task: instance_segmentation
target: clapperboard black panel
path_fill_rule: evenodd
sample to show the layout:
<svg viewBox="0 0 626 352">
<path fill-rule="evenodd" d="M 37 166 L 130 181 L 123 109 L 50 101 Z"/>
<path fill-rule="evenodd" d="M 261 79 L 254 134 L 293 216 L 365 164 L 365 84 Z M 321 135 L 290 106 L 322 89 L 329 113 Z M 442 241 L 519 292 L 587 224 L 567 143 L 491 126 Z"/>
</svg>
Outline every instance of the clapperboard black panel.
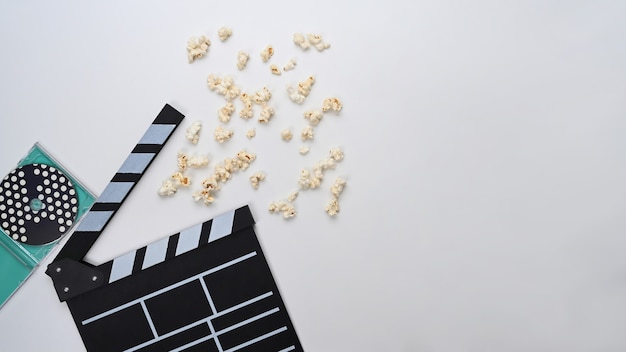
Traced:
<svg viewBox="0 0 626 352">
<path fill-rule="evenodd" d="M 301 351 L 302 349 L 253 229 L 254 222 L 248 206 L 232 211 L 132 252 L 128 253 L 98 267 L 108 284 L 66 301 L 89 351 L 179 351 L 186 350 L 211 351 Z"/>
<path fill-rule="evenodd" d="M 217 351 L 222 352 L 245 351 L 303 351 L 255 234 L 253 217 L 247 206 L 228 212 L 98 266 L 84 262 L 84 257 L 182 119 L 182 115 L 167 104 L 95 203 L 46 272 L 51 277 L 60 300 L 67 303 L 87 350 L 92 351 Z"/>
</svg>

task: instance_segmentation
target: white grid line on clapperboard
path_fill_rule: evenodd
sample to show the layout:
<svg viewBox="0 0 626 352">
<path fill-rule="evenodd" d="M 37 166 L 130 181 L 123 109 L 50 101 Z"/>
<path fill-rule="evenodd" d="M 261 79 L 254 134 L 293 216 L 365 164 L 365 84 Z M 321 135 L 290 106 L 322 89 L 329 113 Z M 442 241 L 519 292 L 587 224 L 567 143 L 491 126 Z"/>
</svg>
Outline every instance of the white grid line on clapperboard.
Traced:
<svg viewBox="0 0 626 352">
<path fill-rule="evenodd" d="M 211 308 L 212 316 L 214 316 L 218 313 L 216 309 L 212 298 L 204 280 L 199 280 L 205 295 Z M 207 322 L 209 328 L 211 332 L 211 335 L 217 336 L 216 333 L 215 329 L 210 319 L 208 319 Z M 218 350 L 218 352 L 224 352 L 220 342 L 218 338 L 216 336 L 215 340 L 216 346 Z"/>
<path fill-rule="evenodd" d="M 181 346 L 173 351 L 180 351 L 209 340 L 213 338 L 219 352 L 234 352 L 243 348 L 287 330 L 286 325 L 280 328 L 233 347 L 227 350 L 223 350 L 218 338 L 221 335 L 278 312 L 278 307 L 252 317 L 218 331 L 215 330 L 211 320 L 227 314 L 239 309 L 255 303 L 273 295 L 271 291 L 243 302 L 227 309 L 217 312 L 209 291 L 203 279 L 206 276 L 237 264 L 258 254 L 254 251 L 234 259 L 198 274 L 143 296 L 82 321 L 83 326 L 135 305 L 139 303 L 144 313 L 154 337 L 153 339 L 126 350 L 126 352 L 132 352 L 153 344 L 180 333 L 205 323 L 207 324 L 211 332 L 211 334 Z M 145 301 L 196 280 L 199 280 L 211 309 L 212 315 L 165 334 L 159 336 L 146 306 Z M 294 350 L 296 346 L 290 346 L 279 352 L 286 352 Z"/>
</svg>

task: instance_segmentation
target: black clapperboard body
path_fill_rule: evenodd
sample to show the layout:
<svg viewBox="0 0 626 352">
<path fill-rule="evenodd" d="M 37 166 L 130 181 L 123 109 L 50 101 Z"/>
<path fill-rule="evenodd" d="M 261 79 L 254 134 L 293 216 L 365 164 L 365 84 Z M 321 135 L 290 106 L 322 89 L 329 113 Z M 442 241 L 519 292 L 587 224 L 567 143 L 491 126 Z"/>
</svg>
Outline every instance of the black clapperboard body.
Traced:
<svg viewBox="0 0 626 352">
<path fill-rule="evenodd" d="M 184 116 L 170 106 L 166 105 L 87 214 L 79 224 L 75 232 L 45 272 L 52 278 L 59 299 L 67 303 L 79 332 L 88 351 L 214 351 L 224 352 L 245 351 L 299 351 L 303 350 L 254 231 L 254 220 L 248 206 L 228 212 L 97 266 L 85 262 L 84 257 L 122 203 L 179 124 Z"/>
</svg>

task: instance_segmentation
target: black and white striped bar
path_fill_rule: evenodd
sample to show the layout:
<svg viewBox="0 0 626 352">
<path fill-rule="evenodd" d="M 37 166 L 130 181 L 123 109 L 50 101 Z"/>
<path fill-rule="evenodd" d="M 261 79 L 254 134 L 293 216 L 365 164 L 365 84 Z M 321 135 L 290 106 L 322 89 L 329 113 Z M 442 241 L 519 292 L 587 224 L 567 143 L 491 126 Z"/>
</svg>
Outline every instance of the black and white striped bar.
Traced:
<svg viewBox="0 0 626 352">
<path fill-rule="evenodd" d="M 184 116 L 170 105 L 166 104 L 141 138 L 138 143 L 126 159 L 105 189 L 79 224 L 71 237 L 55 259 L 55 261 L 65 258 L 71 258 L 78 261 L 82 260 L 126 198 L 175 130 L 183 120 Z"/>
<path fill-rule="evenodd" d="M 102 273 L 106 282 L 110 283 L 129 276 L 185 253 L 229 235 L 243 228 L 251 226 L 255 223 L 248 206 L 227 212 L 212 219 L 186 229 L 178 233 L 131 252 L 127 253 L 97 267 L 98 271 Z"/>
</svg>

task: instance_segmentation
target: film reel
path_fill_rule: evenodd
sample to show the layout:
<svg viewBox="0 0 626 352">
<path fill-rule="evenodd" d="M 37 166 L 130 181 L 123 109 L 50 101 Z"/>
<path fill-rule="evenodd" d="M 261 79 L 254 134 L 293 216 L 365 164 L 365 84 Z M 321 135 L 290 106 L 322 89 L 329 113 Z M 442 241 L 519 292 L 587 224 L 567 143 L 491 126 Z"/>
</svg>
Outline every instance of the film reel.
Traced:
<svg viewBox="0 0 626 352">
<path fill-rule="evenodd" d="M 13 170 L 0 181 L 0 228 L 15 241 L 31 245 L 42 245 L 55 241 L 65 234 L 72 226 L 76 219 L 78 211 L 78 198 L 76 190 L 70 178 L 57 168 L 46 164 L 27 164 Z"/>
</svg>

